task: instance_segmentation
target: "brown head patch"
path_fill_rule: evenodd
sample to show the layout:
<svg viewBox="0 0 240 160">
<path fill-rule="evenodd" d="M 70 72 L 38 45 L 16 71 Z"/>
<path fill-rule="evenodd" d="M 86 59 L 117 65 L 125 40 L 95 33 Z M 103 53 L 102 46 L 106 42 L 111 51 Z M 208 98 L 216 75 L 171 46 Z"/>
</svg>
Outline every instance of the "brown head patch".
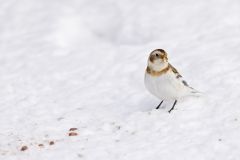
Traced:
<svg viewBox="0 0 240 160">
<path fill-rule="evenodd" d="M 153 63 L 155 59 L 155 56 L 154 55 L 150 55 L 149 60 Z"/>
<path fill-rule="evenodd" d="M 152 52 L 157 51 L 158 51 L 162 53 L 166 53 L 165 50 L 161 49 L 156 49 Z"/>
<path fill-rule="evenodd" d="M 167 53 L 162 49 L 154 49 L 156 50 L 152 51 L 149 57 L 149 61 L 153 63 L 155 61 L 153 60 L 160 59 L 168 61 L 166 60 L 168 60 Z"/>
</svg>

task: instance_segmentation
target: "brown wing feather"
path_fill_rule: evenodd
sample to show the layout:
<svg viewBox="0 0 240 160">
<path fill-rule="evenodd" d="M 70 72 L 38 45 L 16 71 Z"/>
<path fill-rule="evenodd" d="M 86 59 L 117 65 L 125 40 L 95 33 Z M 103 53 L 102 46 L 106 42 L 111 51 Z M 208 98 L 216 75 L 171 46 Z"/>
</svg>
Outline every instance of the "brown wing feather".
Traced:
<svg viewBox="0 0 240 160">
<path fill-rule="evenodd" d="M 169 62 L 169 65 L 172 70 L 175 74 L 177 74 L 178 79 L 179 78 L 182 77 L 179 73 L 176 68 L 174 68 Z"/>
<path fill-rule="evenodd" d="M 173 72 L 178 76 L 175 77 L 179 79 L 180 78 L 182 78 L 182 77 L 176 69 L 177 68 L 174 68 L 169 62 L 169 65 Z M 182 83 L 186 86 L 192 89 L 194 88 L 190 87 L 186 81 L 182 79 Z"/>
</svg>

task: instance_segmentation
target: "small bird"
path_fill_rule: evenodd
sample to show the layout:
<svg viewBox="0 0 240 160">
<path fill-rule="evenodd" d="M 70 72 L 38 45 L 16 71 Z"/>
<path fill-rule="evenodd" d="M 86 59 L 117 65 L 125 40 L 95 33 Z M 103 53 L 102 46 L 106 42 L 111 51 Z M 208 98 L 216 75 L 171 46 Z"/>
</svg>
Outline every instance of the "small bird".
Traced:
<svg viewBox="0 0 240 160">
<path fill-rule="evenodd" d="M 155 50 L 151 52 L 148 59 L 148 63 L 145 74 L 145 85 L 149 92 L 161 100 L 162 100 L 156 109 L 160 109 L 159 108 L 162 104 L 164 100 L 174 100 L 174 103 L 172 107 L 168 112 L 170 113 L 174 108 L 177 103 L 178 99 L 183 97 L 197 94 L 199 92 L 188 85 L 188 84 L 179 73 L 168 61 L 168 57 L 166 52 L 162 49 L 155 49 Z"/>
</svg>

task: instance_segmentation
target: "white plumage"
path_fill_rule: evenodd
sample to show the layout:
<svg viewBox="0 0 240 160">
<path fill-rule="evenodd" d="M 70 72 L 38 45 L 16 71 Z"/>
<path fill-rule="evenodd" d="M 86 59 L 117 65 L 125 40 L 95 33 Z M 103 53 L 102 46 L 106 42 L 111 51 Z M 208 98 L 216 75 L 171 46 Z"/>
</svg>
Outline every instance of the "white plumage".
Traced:
<svg viewBox="0 0 240 160">
<path fill-rule="evenodd" d="M 184 85 L 183 81 L 181 79 L 177 79 L 175 74 L 171 71 L 168 71 L 167 73 L 161 76 L 155 77 L 148 74 L 145 74 L 145 85 L 149 92 L 160 99 L 165 100 L 175 100 L 181 97 L 182 97 L 194 94 L 193 93 L 193 89 L 189 88 L 189 87 Z"/>
</svg>

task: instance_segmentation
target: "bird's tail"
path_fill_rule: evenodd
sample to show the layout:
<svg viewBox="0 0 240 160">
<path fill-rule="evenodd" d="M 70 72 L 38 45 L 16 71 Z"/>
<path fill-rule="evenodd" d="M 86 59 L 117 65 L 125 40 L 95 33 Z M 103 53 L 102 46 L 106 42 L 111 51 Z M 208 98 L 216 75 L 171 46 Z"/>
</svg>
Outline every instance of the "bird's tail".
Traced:
<svg viewBox="0 0 240 160">
<path fill-rule="evenodd" d="M 191 88 L 190 95 L 191 96 L 200 97 L 204 95 L 203 93 L 193 88 Z"/>
</svg>

